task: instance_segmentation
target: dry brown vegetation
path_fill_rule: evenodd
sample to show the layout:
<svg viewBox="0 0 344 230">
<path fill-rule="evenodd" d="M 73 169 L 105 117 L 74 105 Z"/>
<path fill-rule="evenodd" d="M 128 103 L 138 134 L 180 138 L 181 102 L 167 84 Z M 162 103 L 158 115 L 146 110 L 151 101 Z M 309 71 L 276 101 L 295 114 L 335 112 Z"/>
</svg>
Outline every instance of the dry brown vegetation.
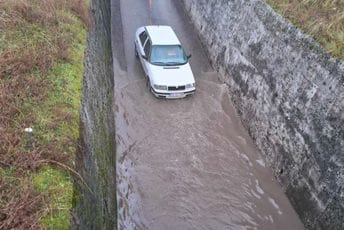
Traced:
<svg viewBox="0 0 344 230">
<path fill-rule="evenodd" d="M 85 25 L 88 25 L 88 13 L 86 8 L 85 1 L 81 0 L 17 0 L 0 0 L 0 7 L 3 11 L 4 15 L 1 16 L 0 23 L 0 28 L 5 28 L 12 25 L 18 25 L 22 23 L 36 23 L 47 26 L 51 25 L 52 26 L 56 25 L 62 21 L 68 19 L 64 16 L 58 11 L 65 10 L 74 12 L 74 14 L 82 20 Z"/>
<path fill-rule="evenodd" d="M 42 164 L 56 161 L 70 166 L 71 157 L 63 153 L 62 145 L 75 141 L 64 139 L 62 144 L 57 144 L 54 140 L 49 143 L 43 143 L 23 131 L 35 122 L 35 105 L 39 105 L 46 97 L 48 92 L 52 87 L 47 79 L 48 72 L 57 60 L 65 60 L 69 58 L 68 50 L 72 34 L 64 32 L 60 25 L 70 19 L 64 12 L 71 12 L 83 21 L 86 27 L 88 23 L 87 11 L 84 0 L 0 0 L 0 35 L 6 34 L 6 39 L 0 41 L 0 170 L 0 196 L 0 229 L 32 229 L 43 228 L 38 223 L 38 219 L 47 211 L 47 202 L 44 195 L 35 191 L 31 182 L 24 179 L 28 173 L 36 171 Z M 67 112 L 57 110 L 53 121 L 70 119 Z M 30 30 L 38 30 L 39 37 L 31 39 Z"/>
<path fill-rule="evenodd" d="M 36 192 L 32 189 L 29 182 L 25 182 L 18 180 L 18 178 L 16 182 L 14 177 L 12 181 L 8 179 L 4 180 L 1 177 L 0 181 L 1 185 L 1 190 L 0 197 L 1 201 L 0 224 L 0 229 L 39 229 L 43 227 L 38 224 L 38 220 L 45 210 L 44 209 L 44 199 L 43 195 Z"/>
<path fill-rule="evenodd" d="M 265 0 L 269 3 L 278 11 L 280 12 L 295 24 L 306 32 L 310 34 L 333 55 L 344 60 L 344 0 Z"/>
</svg>

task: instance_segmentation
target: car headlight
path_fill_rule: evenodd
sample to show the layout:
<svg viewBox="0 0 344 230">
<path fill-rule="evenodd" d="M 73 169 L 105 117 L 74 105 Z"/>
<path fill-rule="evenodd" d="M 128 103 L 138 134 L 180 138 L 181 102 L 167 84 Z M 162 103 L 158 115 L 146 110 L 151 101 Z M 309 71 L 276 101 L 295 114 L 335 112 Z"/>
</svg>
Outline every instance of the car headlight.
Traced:
<svg viewBox="0 0 344 230">
<path fill-rule="evenodd" d="M 188 84 L 187 83 L 186 88 L 191 88 L 195 87 L 195 83 L 191 83 L 193 84 Z"/>
<path fill-rule="evenodd" d="M 155 85 L 154 83 L 154 88 L 158 90 L 167 90 L 167 86 L 161 85 Z"/>
</svg>

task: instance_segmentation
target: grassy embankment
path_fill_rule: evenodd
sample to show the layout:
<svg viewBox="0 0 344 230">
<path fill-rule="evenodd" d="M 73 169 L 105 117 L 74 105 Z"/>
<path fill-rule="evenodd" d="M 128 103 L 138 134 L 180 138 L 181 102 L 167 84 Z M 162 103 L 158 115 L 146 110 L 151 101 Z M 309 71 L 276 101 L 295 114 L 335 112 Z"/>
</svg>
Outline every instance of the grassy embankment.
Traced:
<svg viewBox="0 0 344 230">
<path fill-rule="evenodd" d="M 71 175 L 73 171 L 73 161 L 79 134 L 79 118 L 80 88 L 83 70 L 83 56 L 88 18 L 85 0 L 0 0 L 0 229 L 35 229 L 39 228 L 56 229 L 68 229 L 69 225 L 73 188 Z M 33 128 L 33 133 L 24 132 L 25 128 Z"/>
<path fill-rule="evenodd" d="M 266 0 L 274 9 L 293 22 L 297 26 L 312 36 L 330 53 L 334 56 L 343 60 L 344 60 L 344 0 Z"/>
</svg>

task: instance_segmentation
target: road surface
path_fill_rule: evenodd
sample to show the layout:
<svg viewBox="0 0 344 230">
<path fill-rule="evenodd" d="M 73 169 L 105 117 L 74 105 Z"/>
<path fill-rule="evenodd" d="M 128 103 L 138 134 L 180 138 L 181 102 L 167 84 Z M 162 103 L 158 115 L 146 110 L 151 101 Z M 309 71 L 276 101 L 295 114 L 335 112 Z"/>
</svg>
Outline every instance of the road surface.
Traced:
<svg viewBox="0 0 344 230">
<path fill-rule="evenodd" d="M 118 204 L 118 229 L 144 229 L 161 230 L 194 229 L 201 230 L 236 229 L 292 230 L 303 229 L 301 222 L 258 151 L 242 125 L 230 100 L 228 89 L 218 79 L 218 73 L 212 69 L 210 62 L 190 21 L 185 13 L 180 0 L 127 0 L 117 1 L 113 0 L 113 11 L 112 28 L 115 76 L 115 108 L 117 141 L 117 182 Z M 142 68 L 134 53 L 134 33 L 138 27 L 152 24 L 172 25 L 187 52 L 192 54 L 191 65 L 196 79 L 197 91 L 195 96 L 180 100 L 167 100 L 154 98 L 147 88 Z"/>
</svg>

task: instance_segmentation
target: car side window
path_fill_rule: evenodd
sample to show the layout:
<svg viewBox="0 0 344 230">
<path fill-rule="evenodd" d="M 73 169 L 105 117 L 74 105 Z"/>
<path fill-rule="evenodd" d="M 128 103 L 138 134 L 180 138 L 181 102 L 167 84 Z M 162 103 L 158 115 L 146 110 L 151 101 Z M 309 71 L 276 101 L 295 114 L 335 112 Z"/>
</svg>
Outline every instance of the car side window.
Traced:
<svg viewBox="0 0 344 230">
<path fill-rule="evenodd" d="M 139 36 L 141 43 L 142 46 L 144 46 L 145 40 L 146 42 L 147 36 L 146 31 L 143 31 Z"/>
<path fill-rule="evenodd" d="M 149 58 L 151 49 L 151 43 L 150 39 L 148 39 L 145 45 L 144 50 L 146 57 Z"/>
</svg>

